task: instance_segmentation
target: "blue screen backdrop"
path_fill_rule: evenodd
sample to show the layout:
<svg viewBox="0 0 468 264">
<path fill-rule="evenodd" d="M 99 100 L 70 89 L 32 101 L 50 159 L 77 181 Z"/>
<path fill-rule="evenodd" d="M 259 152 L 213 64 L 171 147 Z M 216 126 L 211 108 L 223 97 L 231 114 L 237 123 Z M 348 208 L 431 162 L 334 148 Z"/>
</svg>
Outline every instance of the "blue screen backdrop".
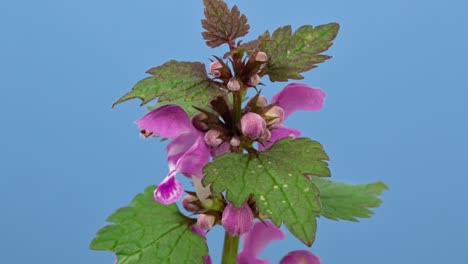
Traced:
<svg viewBox="0 0 468 264">
<path fill-rule="evenodd" d="M 167 172 L 164 149 L 165 143 L 140 138 L 133 122 L 146 112 L 136 99 L 111 110 L 111 104 L 143 77 L 146 70 L 172 59 L 208 62 L 211 55 L 222 54 L 223 49 L 213 50 L 205 46 L 200 34 L 203 9 L 201 1 L 170 1 L 148 0 L 133 1 L 1 0 L 0 5 L 0 235 L 1 263 L 39 263 L 52 264 L 113 263 L 115 258 L 112 253 L 91 251 L 87 248 L 96 231 L 106 224 L 105 219 L 116 209 L 125 205 L 148 185 L 159 183 Z M 301 129 L 304 135 L 320 141 L 331 157 L 330 164 L 334 180 L 362 183 L 384 180 L 391 189 L 383 194 L 384 202 L 373 217 L 356 223 L 319 220 L 318 239 L 311 249 L 327 264 L 352 263 L 370 264 L 417 263 L 467 263 L 468 255 L 467 203 L 468 95 L 468 25 L 466 0 L 437 1 L 303 0 L 274 1 L 228 0 L 229 5 L 237 4 L 248 17 L 251 25 L 251 38 L 289 23 L 295 28 L 305 24 L 317 25 L 335 21 L 341 23 L 341 29 L 333 47 L 327 53 L 335 57 L 306 74 L 304 82 L 327 92 L 324 110 L 312 113 L 300 112 L 287 119 L 287 125 Z M 285 241 L 276 241 L 262 253 L 275 263 L 290 250 L 307 248 L 291 236 Z M 214 263 L 219 263 L 223 231 L 219 227 L 208 234 Z M 284 83 L 268 83 L 263 92 L 270 96 L 283 87 Z"/>
</svg>

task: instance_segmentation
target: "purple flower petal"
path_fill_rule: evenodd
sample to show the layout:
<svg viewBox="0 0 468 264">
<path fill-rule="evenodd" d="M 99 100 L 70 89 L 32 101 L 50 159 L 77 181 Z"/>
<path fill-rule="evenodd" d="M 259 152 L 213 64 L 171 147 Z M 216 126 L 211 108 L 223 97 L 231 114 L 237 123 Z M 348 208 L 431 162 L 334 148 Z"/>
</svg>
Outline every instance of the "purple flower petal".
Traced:
<svg viewBox="0 0 468 264">
<path fill-rule="evenodd" d="M 202 170 L 205 165 L 209 162 L 210 156 L 210 150 L 205 142 L 203 137 L 199 136 L 194 143 L 177 161 L 175 168 L 176 171 L 185 174 L 198 177 L 203 177 L 203 173 Z"/>
<path fill-rule="evenodd" d="M 226 231 L 230 233 L 235 236 L 241 235 L 248 232 L 252 229 L 254 224 L 253 221 L 254 216 L 252 211 L 249 205 L 245 202 L 240 208 L 236 208 L 233 204 L 229 203 L 224 209 L 222 216 L 222 224 Z"/>
<path fill-rule="evenodd" d="M 277 227 L 269 221 L 265 221 L 263 222 L 256 222 L 252 230 L 248 233 L 243 236 L 243 248 L 237 258 L 238 264 L 261 264 L 268 263 L 268 260 L 258 259 L 258 256 L 268 244 L 275 240 L 283 240 L 285 237 L 284 233 Z"/>
<path fill-rule="evenodd" d="M 210 256 L 208 255 L 209 256 L 204 256 L 203 258 L 204 264 L 212 264 L 212 261 Z"/>
<path fill-rule="evenodd" d="M 321 262 L 319 257 L 310 252 L 306 250 L 297 250 L 289 253 L 284 257 L 281 259 L 280 264 L 320 264 Z"/>
<path fill-rule="evenodd" d="M 224 154 L 229 152 L 231 151 L 231 147 L 230 143 L 226 142 L 223 142 L 222 144 L 216 147 L 212 147 L 211 150 L 211 154 L 213 157 L 217 157 Z"/>
<path fill-rule="evenodd" d="M 272 97 L 272 103 L 275 103 L 284 110 L 285 114 L 285 118 L 295 111 L 300 110 L 318 110 L 323 107 L 324 99 L 326 95 L 325 92 L 317 88 L 313 88 L 306 85 L 305 84 L 291 83 L 277 93 Z"/>
<path fill-rule="evenodd" d="M 169 168 L 170 170 L 174 170 L 179 159 L 193 146 L 200 136 L 197 132 L 193 131 L 185 131 L 176 136 L 166 147 L 167 157 Z"/>
<path fill-rule="evenodd" d="M 176 105 L 166 105 L 155 109 L 148 113 L 140 119 L 134 122 L 139 125 L 140 129 L 151 132 L 162 137 L 171 138 L 175 136 L 184 131 L 190 131 L 194 129 L 191 124 L 188 116 L 184 110 L 180 106 Z"/>
<path fill-rule="evenodd" d="M 206 233 L 205 230 L 201 229 L 198 225 L 195 224 L 191 226 L 191 230 L 192 232 L 201 236 L 205 238 L 206 237 Z"/>
<path fill-rule="evenodd" d="M 176 180 L 175 175 L 175 171 L 171 171 L 168 176 L 164 179 L 154 192 L 154 196 L 155 200 L 163 204 L 170 204 L 180 199 L 183 193 L 183 188 L 180 182 Z"/>
<path fill-rule="evenodd" d="M 281 125 L 271 130 L 271 135 L 270 139 L 266 142 L 262 144 L 259 143 L 258 146 L 259 151 L 263 151 L 267 149 L 272 146 L 275 142 L 281 139 L 288 137 L 297 138 L 302 133 L 298 130 L 293 128 L 286 127 L 282 125 Z"/>
</svg>

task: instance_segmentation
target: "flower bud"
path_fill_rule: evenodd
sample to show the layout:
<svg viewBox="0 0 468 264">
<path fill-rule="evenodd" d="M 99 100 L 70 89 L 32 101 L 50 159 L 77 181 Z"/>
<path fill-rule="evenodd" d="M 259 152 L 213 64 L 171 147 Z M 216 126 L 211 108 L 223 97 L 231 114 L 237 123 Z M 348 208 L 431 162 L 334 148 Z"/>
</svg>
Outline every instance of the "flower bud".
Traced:
<svg viewBox="0 0 468 264">
<path fill-rule="evenodd" d="M 252 87 L 257 86 L 260 82 L 260 76 L 257 74 L 255 74 L 251 76 L 247 84 Z"/>
<path fill-rule="evenodd" d="M 222 224 L 226 231 L 232 235 L 237 236 L 244 234 L 248 232 L 253 228 L 254 222 L 254 216 L 252 211 L 248 204 L 244 203 L 241 208 L 235 208 L 233 204 L 229 203 L 225 208 L 222 215 Z"/>
<path fill-rule="evenodd" d="M 256 106 L 260 107 L 264 107 L 268 105 L 268 102 L 266 97 L 264 96 L 259 96 L 256 103 Z"/>
<path fill-rule="evenodd" d="M 189 194 L 188 195 L 184 197 L 182 201 L 182 205 L 184 208 L 186 210 L 190 212 L 197 212 L 202 209 L 197 203 L 199 200 L 196 196 Z"/>
<path fill-rule="evenodd" d="M 230 79 L 227 85 L 228 90 L 232 91 L 235 92 L 233 91 L 238 91 L 240 88 L 240 84 L 238 80 L 234 77 Z"/>
<path fill-rule="evenodd" d="M 268 55 L 264 52 L 258 52 L 256 55 L 255 60 L 259 62 L 267 62 L 268 60 Z"/>
<path fill-rule="evenodd" d="M 263 143 L 264 142 L 268 142 L 266 141 L 270 140 L 271 136 L 271 133 L 269 129 L 265 129 L 264 133 L 257 139 L 258 141 Z"/>
<path fill-rule="evenodd" d="M 219 61 L 215 61 L 210 64 L 210 71 L 211 75 L 215 77 L 219 77 L 221 76 L 221 72 L 219 70 L 223 68 L 223 66 Z"/>
<path fill-rule="evenodd" d="M 260 137 L 264 132 L 266 128 L 266 123 L 264 119 L 259 115 L 255 113 L 249 112 L 245 114 L 244 114 L 241 119 L 240 121 L 241 125 L 241 130 L 244 135 L 254 140 Z"/>
<path fill-rule="evenodd" d="M 267 125 L 271 127 L 276 127 L 281 124 L 283 123 L 285 114 L 283 109 L 281 107 L 277 106 L 273 106 L 268 110 L 266 111 L 264 115 L 265 115 L 267 121 Z"/>
<path fill-rule="evenodd" d="M 209 230 L 214 226 L 215 222 L 215 216 L 206 214 L 200 214 L 197 219 L 197 224 L 201 229 L 205 230 Z"/>
<path fill-rule="evenodd" d="M 233 136 L 230 141 L 230 145 L 234 147 L 236 147 L 240 146 L 240 138 L 237 136 Z"/>
<path fill-rule="evenodd" d="M 220 137 L 219 139 L 219 137 L 221 133 L 220 131 L 215 129 L 211 129 L 205 133 L 204 139 L 206 143 L 210 146 L 215 147 L 219 146 L 223 141 Z"/>
<path fill-rule="evenodd" d="M 208 125 L 205 123 L 203 122 L 208 119 L 208 116 L 204 113 L 200 112 L 196 114 L 191 118 L 191 122 L 194 127 L 201 131 L 205 131 L 209 129 Z"/>
</svg>

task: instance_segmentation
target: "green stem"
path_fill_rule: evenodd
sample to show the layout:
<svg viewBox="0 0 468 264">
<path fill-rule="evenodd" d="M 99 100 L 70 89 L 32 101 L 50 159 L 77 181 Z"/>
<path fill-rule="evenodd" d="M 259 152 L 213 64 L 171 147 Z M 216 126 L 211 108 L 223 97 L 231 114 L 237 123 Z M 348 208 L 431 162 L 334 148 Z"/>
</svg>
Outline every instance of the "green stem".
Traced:
<svg viewBox="0 0 468 264">
<path fill-rule="evenodd" d="M 233 236 L 228 233 L 228 232 L 225 232 L 224 246 L 223 251 L 222 260 L 221 264 L 236 264 L 236 261 L 239 243 L 239 237 L 241 236 Z"/>
</svg>

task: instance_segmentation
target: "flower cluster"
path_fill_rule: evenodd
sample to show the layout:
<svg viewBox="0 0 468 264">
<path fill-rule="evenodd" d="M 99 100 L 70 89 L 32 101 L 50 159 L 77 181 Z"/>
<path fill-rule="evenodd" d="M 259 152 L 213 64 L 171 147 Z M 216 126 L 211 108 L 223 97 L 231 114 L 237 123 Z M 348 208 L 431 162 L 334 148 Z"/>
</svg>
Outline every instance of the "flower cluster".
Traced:
<svg viewBox="0 0 468 264">
<path fill-rule="evenodd" d="M 210 74 L 216 79 L 222 81 L 225 86 L 229 91 L 233 92 L 237 92 L 242 88 L 251 87 L 255 87 L 261 83 L 261 78 L 259 72 L 265 65 L 268 60 L 268 56 L 265 52 L 259 51 L 250 56 L 247 62 L 241 64 L 239 60 L 235 65 L 241 67 L 234 67 L 234 72 L 238 74 L 233 74 L 233 73 L 225 62 L 221 59 L 216 57 L 216 61 L 212 62 L 210 65 Z M 238 60 L 237 54 L 233 54 L 233 60 Z"/>
<path fill-rule="evenodd" d="M 325 93 L 319 89 L 296 83 L 289 84 L 271 98 L 270 103 L 257 89 L 257 94 L 242 106 L 242 98 L 248 88 L 261 84 L 259 73 L 269 57 L 263 52 L 257 52 L 243 62 L 234 56 L 232 60 L 235 75 L 220 58 L 211 63 L 209 71 L 219 85 L 226 88 L 227 94 L 213 99 L 207 109 L 196 108 L 199 112 L 190 117 L 179 105 L 165 105 L 155 109 L 136 121 L 145 137 L 157 136 L 173 139 L 166 147 L 169 172 L 153 193 L 155 200 L 163 204 L 168 204 L 178 201 L 185 191 L 175 175 L 181 174 L 193 180 L 196 192 L 189 192 L 182 202 L 183 207 L 188 211 L 198 215 L 197 222 L 194 227 L 196 233 L 203 234 L 219 223 L 233 236 L 244 236 L 244 249 L 238 256 L 238 263 L 266 263 L 265 260 L 258 260 L 257 255 L 273 239 L 283 239 L 284 235 L 280 230 L 268 221 L 254 223 L 254 218 L 260 218 L 253 196 L 239 208 L 227 202 L 223 196 L 213 197 L 210 191 L 210 186 L 203 186 L 201 181 L 204 176 L 203 169 L 210 159 L 231 152 L 240 153 L 244 152 L 255 153 L 266 150 L 278 140 L 288 137 L 296 138 L 300 135 L 300 131 L 284 125 L 284 120 L 297 110 L 320 110 L 323 105 Z M 308 252 L 295 251 L 284 257 L 280 263 L 319 263 L 318 258 Z M 233 94 L 233 100 L 229 99 L 228 94 Z"/>
<path fill-rule="evenodd" d="M 265 97 L 257 95 L 245 106 L 239 125 L 232 126 L 232 118 L 229 114 L 229 102 L 222 97 L 217 99 L 212 105 L 217 115 L 205 110 L 195 115 L 190 119 L 186 112 L 178 105 L 167 105 L 154 109 L 135 122 L 139 125 L 142 135 L 149 136 L 155 135 L 173 139 L 166 147 L 169 172 L 155 191 L 155 198 L 159 203 L 170 204 L 180 199 L 183 193 L 182 185 L 176 178 L 176 173 L 180 173 L 186 177 L 202 179 L 203 175 L 202 169 L 209 162 L 210 157 L 214 157 L 230 152 L 242 150 L 252 150 L 252 143 L 257 142 L 259 151 L 265 150 L 277 141 L 286 137 L 297 138 L 301 131 L 284 126 L 283 122 L 292 113 L 299 110 L 319 110 L 323 105 L 325 94 L 322 90 L 302 84 L 292 83 L 273 96 L 270 105 Z"/>
<path fill-rule="evenodd" d="M 283 240 L 286 235 L 280 230 L 281 224 L 308 247 L 314 242 L 318 217 L 351 220 L 371 215 L 369 208 L 379 206 L 380 200 L 376 197 L 387 188 L 382 182 L 361 185 L 345 184 L 321 178 L 331 176 L 328 164 L 329 157 L 319 142 L 306 138 L 298 138 L 302 132 L 286 125 L 289 116 L 299 110 L 316 111 L 322 109 L 326 95 L 322 90 L 299 83 L 290 83 L 270 98 L 266 98 L 260 88 L 265 86 L 261 79 L 268 77 L 271 82 L 286 82 L 303 78 L 303 74 L 332 57 L 322 53 L 332 46 L 340 26 L 334 22 L 321 25 L 305 25 L 293 30 L 291 26 L 283 26 L 252 39 L 244 39 L 250 29 L 247 18 L 236 5 L 230 7 L 222 0 L 203 0 L 205 17 L 201 21 L 203 38 L 209 48 L 228 46 L 223 56 L 213 56 L 208 66 L 204 62 L 172 60 L 148 70 L 149 76 L 136 83 L 132 89 L 115 102 L 113 106 L 135 98 L 141 99 L 143 105 L 157 99 L 157 107 L 135 122 L 145 138 L 159 137 L 169 140 L 166 148 L 168 169 L 158 186 L 148 188 L 134 199 L 131 206 L 113 214 L 109 219 L 113 224 L 100 230 L 91 245 L 92 249 L 113 251 L 117 254 L 120 262 L 137 263 L 151 261 L 173 263 L 192 262 L 212 264 L 205 235 L 218 225 L 224 227 L 225 233 L 222 263 L 265 264 L 269 261 L 261 258 L 261 253 L 273 240 Z M 281 257 L 280 264 L 321 264 L 320 258 L 306 250 L 294 250 Z M 193 184 L 193 189 L 185 191 L 180 179 L 181 174 Z M 186 212 L 181 214 L 174 202 L 180 202 Z M 351 199 L 359 192 L 359 203 Z M 239 253 L 238 248 L 241 238 L 243 246 Z"/>
</svg>

